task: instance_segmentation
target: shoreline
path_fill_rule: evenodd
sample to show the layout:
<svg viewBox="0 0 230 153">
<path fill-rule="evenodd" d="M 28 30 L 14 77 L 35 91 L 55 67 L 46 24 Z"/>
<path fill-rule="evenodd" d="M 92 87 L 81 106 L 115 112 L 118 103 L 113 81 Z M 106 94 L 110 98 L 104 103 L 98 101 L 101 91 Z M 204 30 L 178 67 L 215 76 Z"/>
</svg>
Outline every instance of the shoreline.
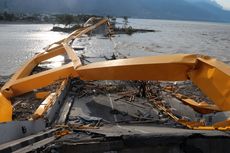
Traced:
<svg viewBox="0 0 230 153">
<path fill-rule="evenodd" d="M 158 19 L 142 18 L 128 18 L 132 20 L 132 19 L 137 20 L 135 19 L 142 20 L 150 20 L 163 21 L 167 21 L 165 22 L 169 21 L 184 22 L 198 23 L 209 24 L 219 24 L 229 26 L 230 24 L 230 22 L 222 22 L 208 21 L 204 21 L 188 20 L 176 20 L 170 19 L 172 20 L 168 19 Z M 55 25 L 58 23 L 46 22 L 39 22 L 23 21 L 0 21 L 0 24 L 51 24 Z"/>
<path fill-rule="evenodd" d="M 131 35 L 135 33 L 139 33 L 154 32 L 160 32 L 159 30 L 149 29 L 138 29 L 137 27 L 137 29 L 130 26 L 125 28 L 120 27 L 116 27 L 116 25 L 113 29 L 114 34 L 124 34 Z M 70 27 L 66 28 L 68 27 L 52 26 L 54 27 L 50 30 L 56 32 L 61 32 L 70 33 L 74 31 L 75 30 L 77 29 L 75 28 L 80 28 L 82 27 L 78 24 L 77 24 L 75 25 L 74 25 Z"/>
</svg>

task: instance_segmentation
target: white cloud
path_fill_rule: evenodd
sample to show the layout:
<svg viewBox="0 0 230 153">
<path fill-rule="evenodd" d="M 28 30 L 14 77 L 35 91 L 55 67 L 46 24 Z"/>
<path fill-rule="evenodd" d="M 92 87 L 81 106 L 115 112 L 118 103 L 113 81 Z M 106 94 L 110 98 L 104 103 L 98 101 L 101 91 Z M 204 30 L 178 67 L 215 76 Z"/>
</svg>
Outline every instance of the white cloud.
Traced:
<svg viewBox="0 0 230 153">
<path fill-rule="evenodd" d="M 217 3 L 221 5 L 224 9 L 229 10 L 230 10 L 230 0 L 216 0 Z"/>
</svg>

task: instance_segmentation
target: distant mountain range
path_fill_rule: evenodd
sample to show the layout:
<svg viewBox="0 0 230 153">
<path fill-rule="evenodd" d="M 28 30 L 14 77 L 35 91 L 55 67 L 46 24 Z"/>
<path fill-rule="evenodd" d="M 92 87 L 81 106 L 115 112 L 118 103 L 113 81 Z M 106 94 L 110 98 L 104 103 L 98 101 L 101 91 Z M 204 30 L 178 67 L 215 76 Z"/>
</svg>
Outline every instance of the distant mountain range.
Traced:
<svg viewBox="0 0 230 153">
<path fill-rule="evenodd" d="M 223 10 L 218 4 L 211 0 L 0 0 L 0 10 L 5 10 L 17 12 L 42 13 L 70 13 L 91 14 L 107 16 L 107 15 L 114 16 L 125 16 L 137 18 L 144 18 L 163 19 L 186 20 L 208 21 L 223 22 L 230 22 L 230 11 Z"/>
</svg>

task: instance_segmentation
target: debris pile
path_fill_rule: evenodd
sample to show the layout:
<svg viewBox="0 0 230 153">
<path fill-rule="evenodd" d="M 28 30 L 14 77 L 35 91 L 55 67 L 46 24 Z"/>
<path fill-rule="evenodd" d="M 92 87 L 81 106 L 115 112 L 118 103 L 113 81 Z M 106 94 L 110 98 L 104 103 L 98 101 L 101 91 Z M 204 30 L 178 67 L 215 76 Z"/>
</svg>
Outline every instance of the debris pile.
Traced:
<svg viewBox="0 0 230 153">
<path fill-rule="evenodd" d="M 100 94 L 104 95 L 110 93 L 115 93 L 125 91 L 126 87 L 125 88 L 125 84 L 111 84 L 113 83 L 108 84 L 104 84 L 104 82 L 100 81 L 83 81 L 78 79 L 74 79 L 76 80 L 72 81 L 72 91 L 75 92 L 76 96 L 79 98 L 86 96 L 96 95 L 100 95 Z"/>
<path fill-rule="evenodd" d="M 57 81 L 51 85 L 47 86 L 47 87 L 32 91 L 32 92 L 27 93 L 20 96 L 15 97 L 12 99 L 13 105 L 13 110 L 14 108 L 13 115 L 13 119 L 16 120 L 27 120 L 32 118 L 32 116 L 37 109 L 41 104 L 46 97 L 44 97 L 41 99 L 36 96 L 36 93 L 45 92 L 49 91 L 47 92 L 49 93 L 54 92 L 58 89 L 61 84 L 61 81 Z"/>
<path fill-rule="evenodd" d="M 171 85 L 174 89 L 173 93 L 178 93 L 195 100 L 197 102 L 202 102 L 204 101 L 210 104 L 214 103 L 206 96 L 202 93 L 200 89 L 195 86 L 191 81 L 185 81 L 183 82 L 176 82 Z"/>
<path fill-rule="evenodd" d="M 42 101 L 37 99 L 33 93 L 28 93 L 18 97 L 14 97 L 12 100 L 14 102 L 13 107 L 14 111 L 13 112 L 13 119 L 16 120 L 27 120 L 31 118 L 33 113 L 34 113 L 37 108 L 38 108 Z"/>
<path fill-rule="evenodd" d="M 183 106 L 182 102 L 173 95 L 177 93 L 183 94 L 187 92 L 186 96 L 198 102 L 203 101 L 207 99 L 191 82 L 170 82 L 148 81 L 83 81 L 79 79 L 72 80 L 72 87 L 71 91 L 73 95 L 75 95 L 78 100 L 86 101 L 91 98 L 96 103 L 95 99 L 99 99 L 101 101 L 106 101 L 104 105 L 109 105 L 109 103 L 114 103 L 110 111 L 109 110 L 111 116 L 116 115 L 116 119 L 122 116 L 124 117 L 119 120 L 109 122 L 97 116 L 90 116 L 96 119 L 100 118 L 100 123 L 104 121 L 104 124 L 110 123 L 123 123 L 121 122 L 130 123 L 134 122 L 137 123 L 152 122 L 160 124 L 163 124 L 175 127 L 182 126 L 175 121 L 180 120 L 190 121 L 194 120 L 198 121 L 201 120 L 200 115 L 189 107 Z M 75 116 L 69 118 L 69 123 L 74 124 L 92 127 L 98 127 L 98 120 L 95 122 L 84 118 L 89 118 L 89 116 Z M 120 107 L 116 107 L 116 105 L 122 105 L 127 108 L 125 110 Z M 93 109 L 97 110 L 97 108 L 92 104 Z M 178 107 L 179 108 L 175 108 L 175 102 Z M 135 107 L 135 111 L 131 108 L 131 107 Z M 127 116 L 131 116 L 128 121 Z M 192 114 L 187 113 L 192 111 Z M 107 100 L 106 97 L 110 97 Z"/>
</svg>

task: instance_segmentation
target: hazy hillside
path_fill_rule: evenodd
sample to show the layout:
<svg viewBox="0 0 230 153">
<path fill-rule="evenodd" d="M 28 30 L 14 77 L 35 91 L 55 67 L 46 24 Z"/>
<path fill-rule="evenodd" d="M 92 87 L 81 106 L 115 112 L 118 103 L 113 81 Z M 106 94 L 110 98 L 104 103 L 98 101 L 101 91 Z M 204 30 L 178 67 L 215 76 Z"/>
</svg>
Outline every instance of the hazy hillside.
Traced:
<svg viewBox="0 0 230 153">
<path fill-rule="evenodd" d="M 140 18 L 146 18 L 169 19 L 192 20 L 215 21 L 225 21 L 230 22 L 230 11 L 224 11 L 219 5 L 215 3 L 210 0 L 0 0 L 0 10 L 8 10 L 17 12 L 48 13 L 82 13 L 102 15 L 122 16 L 126 16 Z"/>
<path fill-rule="evenodd" d="M 191 2 L 194 6 L 199 7 L 199 8 L 204 10 L 217 17 L 218 17 L 219 20 L 229 22 L 230 20 L 230 11 L 227 11 L 223 10 L 221 6 L 214 1 L 208 0 L 188 0 L 186 1 L 191 1 Z"/>
</svg>

